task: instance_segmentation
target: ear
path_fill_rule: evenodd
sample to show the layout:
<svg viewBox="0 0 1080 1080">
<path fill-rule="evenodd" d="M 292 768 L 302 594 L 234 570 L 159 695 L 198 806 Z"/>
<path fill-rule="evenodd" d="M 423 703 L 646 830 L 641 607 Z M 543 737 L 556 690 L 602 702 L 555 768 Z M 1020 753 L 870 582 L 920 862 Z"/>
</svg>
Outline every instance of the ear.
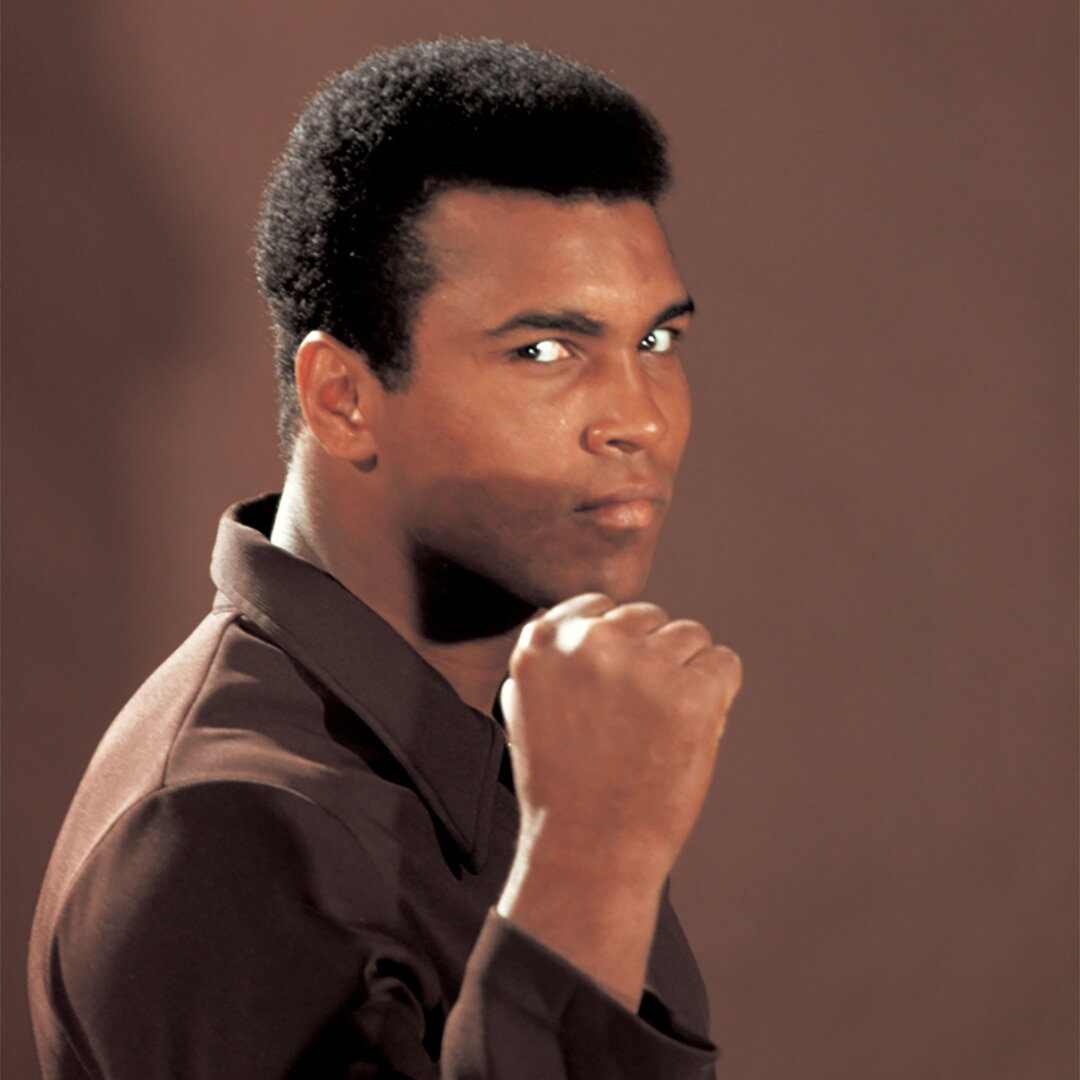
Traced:
<svg viewBox="0 0 1080 1080">
<path fill-rule="evenodd" d="M 374 465 L 378 450 L 371 422 L 384 392 L 362 355 L 344 345 L 331 335 L 321 331 L 313 331 L 308 334 L 298 348 L 295 359 L 295 377 L 298 396 L 307 425 L 318 442 L 332 457 L 370 466 Z"/>
</svg>

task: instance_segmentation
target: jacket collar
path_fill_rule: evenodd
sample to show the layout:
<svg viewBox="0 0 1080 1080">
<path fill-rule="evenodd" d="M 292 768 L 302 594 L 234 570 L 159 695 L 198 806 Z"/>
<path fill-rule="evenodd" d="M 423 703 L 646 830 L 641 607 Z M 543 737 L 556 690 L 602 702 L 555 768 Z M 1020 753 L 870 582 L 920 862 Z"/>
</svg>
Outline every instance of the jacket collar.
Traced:
<svg viewBox="0 0 1080 1080">
<path fill-rule="evenodd" d="M 505 748 L 504 734 L 492 719 L 466 705 L 446 679 L 425 661 L 395 630 L 332 576 L 269 542 L 279 496 L 271 495 L 231 506 L 222 517 L 211 561 L 211 576 L 219 591 L 269 638 L 311 672 L 366 722 L 404 769 L 427 804 L 458 845 L 473 870 L 478 870 L 484 859 L 494 793 Z"/>
</svg>

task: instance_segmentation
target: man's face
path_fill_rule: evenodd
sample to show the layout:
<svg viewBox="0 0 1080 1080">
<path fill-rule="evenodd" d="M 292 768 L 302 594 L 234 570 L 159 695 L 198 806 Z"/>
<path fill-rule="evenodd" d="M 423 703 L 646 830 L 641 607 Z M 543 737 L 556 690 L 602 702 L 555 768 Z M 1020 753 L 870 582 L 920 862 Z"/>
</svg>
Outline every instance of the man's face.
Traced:
<svg viewBox="0 0 1080 1080">
<path fill-rule="evenodd" d="M 678 338 L 688 323 L 690 305 L 656 216 L 646 202 L 558 201 L 533 193 L 455 189 L 438 196 L 419 226 L 439 281 L 420 301 L 412 332 L 413 376 L 406 391 L 386 395 L 376 435 L 399 544 L 435 554 L 489 579 L 531 605 L 546 606 L 584 591 L 602 591 L 623 602 L 643 587 L 690 426 L 689 395 L 678 355 Z"/>
</svg>

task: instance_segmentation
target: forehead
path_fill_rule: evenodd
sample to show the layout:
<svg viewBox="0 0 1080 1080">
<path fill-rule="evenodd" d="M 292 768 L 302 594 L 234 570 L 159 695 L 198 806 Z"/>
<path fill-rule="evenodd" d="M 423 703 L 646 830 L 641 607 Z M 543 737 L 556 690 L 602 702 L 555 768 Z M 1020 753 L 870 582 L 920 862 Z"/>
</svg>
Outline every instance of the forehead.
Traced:
<svg viewBox="0 0 1080 1080">
<path fill-rule="evenodd" d="M 474 312 L 486 319 L 507 316 L 524 307 L 572 308 L 603 317 L 607 308 L 640 306 L 651 314 L 685 295 L 659 219 L 651 206 L 639 199 L 607 203 L 595 198 L 557 199 L 530 192 L 461 188 L 439 194 L 421 220 L 419 228 L 438 281 L 423 303 L 457 313 Z"/>
</svg>

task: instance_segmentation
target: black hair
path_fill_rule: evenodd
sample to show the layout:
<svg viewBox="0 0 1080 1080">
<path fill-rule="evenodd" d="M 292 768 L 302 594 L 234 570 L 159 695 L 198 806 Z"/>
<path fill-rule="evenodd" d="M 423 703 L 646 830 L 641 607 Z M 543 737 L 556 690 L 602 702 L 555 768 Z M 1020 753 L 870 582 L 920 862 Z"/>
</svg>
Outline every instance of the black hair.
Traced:
<svg viewBox="0 0 1080 1080">
<path fill-rule="evenodd" d="M 321 329 L 362 354 L 387 390 L 406 387 L 410 365 L 409 331 L 417 303 L 436 280 L 416 225 L 426 206 L 442 189 L 471 185 L 530 190 L 561 198 L 596 196 L 608 201 L 636 198 L 655 204 L 670 181 L 665 139 L 652 115 L 626 91 L 601 74 L 555 55 L 496 40 L 454 40 L 424 42 L 375 53 L 355 67 L 329 79 L 308 103 L 266 188 L 256 235 L 256 274 L 275 323 L 281 449 L 288 458 L 300 413 L 293 372 L 295 350 L 308 332 Z"/>
</svg>

